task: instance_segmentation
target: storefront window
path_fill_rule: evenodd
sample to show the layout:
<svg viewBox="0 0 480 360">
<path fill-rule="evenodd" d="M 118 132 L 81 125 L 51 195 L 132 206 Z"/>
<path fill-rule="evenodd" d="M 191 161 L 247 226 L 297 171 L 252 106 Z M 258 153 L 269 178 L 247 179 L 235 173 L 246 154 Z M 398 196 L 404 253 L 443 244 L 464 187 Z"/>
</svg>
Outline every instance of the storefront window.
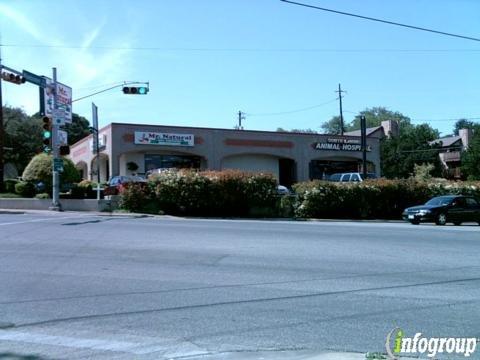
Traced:
<svg viewBox="0 0 480 360">
<path fill-rule="evenodd" d="M 157 169 L 167 169 L 171 168 L 182 169 L 200 169 L 201 158 L 197 156 L 177 155 L 167 155 L 149 154 L 145 154 L 145 167 L 146 171 Z"/>
</svg>

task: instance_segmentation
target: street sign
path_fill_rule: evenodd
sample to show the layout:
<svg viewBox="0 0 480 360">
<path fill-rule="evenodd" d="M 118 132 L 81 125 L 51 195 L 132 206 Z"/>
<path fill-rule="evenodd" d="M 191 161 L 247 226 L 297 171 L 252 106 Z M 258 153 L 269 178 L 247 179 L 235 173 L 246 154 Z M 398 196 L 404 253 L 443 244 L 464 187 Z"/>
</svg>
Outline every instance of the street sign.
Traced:
<svg viewBox="0 0 480 360">
<path fill-rule="evenodd" d="M 67 145 L 68 145 L 68 135 L 67 131 L 62 130 L 58 130 L 57 134 L 58 134 L 57 144 L 60 146 Z"/>
<path fill-rule="evenodd" d="M 72 89 L 65 85 L 57 82 L 57 109 L 62 109 L 64 112 L 64 123 L 68 124 L 72 122 Z M 44 77 L 46 84 L 45 88 L 41 89 L 41 110 L 45 116 L 53 116 L 54 105 L 53 82 L 50 78 Z M 54 123 L 60 124 L 58 121 Z"/>
<path fill-rule="evenodd" d="M 24 77 L 26 81 L 34 84 L 39 86 L 43 88 L 46 87 L 46 80 L 44 77 L 37 75 L 25 70 L 24 69 L 22 73 L 23 79 Z"/>
<path fill-rule="evenodd" d="M 64 125 L 66 121 L 65 122 L 66 118 L 65 111 L 64 109 L 53 109 L 52 112 L 52 117 L 55 124 L 60 125 Z"/>
<path fill-rule="evenodd" d="M 63 159 L 59 158 L 54 158 L 53 161 L 54 169 L 52 170 L 59 172 L 63 172 L 64 170 L 63 163 Z"/>
</svg>

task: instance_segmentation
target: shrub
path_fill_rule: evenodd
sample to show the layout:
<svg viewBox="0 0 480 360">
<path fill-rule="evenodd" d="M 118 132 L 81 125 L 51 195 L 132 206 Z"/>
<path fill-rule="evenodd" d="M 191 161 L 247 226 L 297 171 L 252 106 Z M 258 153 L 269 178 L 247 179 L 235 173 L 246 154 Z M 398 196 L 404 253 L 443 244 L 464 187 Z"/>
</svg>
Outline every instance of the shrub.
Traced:
<svg viewBox="0 0 480 360">
<path fill-rule="evenodd" d="M 18 182 L 15 186 L 15 193 L 24 197 L 30 198 L 34 196 L 35 194 L 35 186 L 32 182 L 20 181 L 22 182 Z"/>
<path fill-rule="evenodd" d="M 50 199 L 50 195 L 47 193 L 41 193 L 39 194 L 38 194 L 34 197 L 37 199 Z"/>
<path fill-rule="evenodd" d="M 52 185 L 52 168 L 53 158 L 51 155 L 43 154 L 39 154 L 32 158 L 32 159 L 23 172 L 22 179 L 29 182 L 38 183 L 40 182 L 44 184 L 46 190 L 50 192 Z M 60 175 L 60 180 L 62 184 L 69 184 L 77 182 L 81 179 L 78 171 L 73 163 L 70 159 L 63 158 L 63 164 L 64 170 Z"/>
<path fill-rule="evenodd" d="M 480 198 L 480 183 L 458 182 L 434 182 L 416 181 L 412 179 L 402 180 L 392 180 L 381 179 L 364 182 L 344 184 L 315 181 L 296 184 L 294 188 L 298 195 L 294 208 L 296 217 L 313 218 L 362 218 L 399 219 L 403 210 L 407 207 L 424 203 L 431 197 L 448 194 L 458 194 L 469 195 Z"/>
<path fill-rule="evenodd" d="M 19 181 L 15 179 L 9 179 L 4 181 L 4 188 L 5 192 L 10 193 L 15 193 L 15 186 Z"/>
<path fill-rule="evenodd" d="M 205 216 L 272 216 L 276 208 L 276 181 L 272 175 L 248 173 L 237 171 L 228 170 L 219 172 L 213 171 L 204 172 L 188 171 L 168 171 L 152 175 L 148 184 L 129 184 L 122 193 L 122 207 L 131 211 L 138 211 L 182 215 Z"/>
</svg>

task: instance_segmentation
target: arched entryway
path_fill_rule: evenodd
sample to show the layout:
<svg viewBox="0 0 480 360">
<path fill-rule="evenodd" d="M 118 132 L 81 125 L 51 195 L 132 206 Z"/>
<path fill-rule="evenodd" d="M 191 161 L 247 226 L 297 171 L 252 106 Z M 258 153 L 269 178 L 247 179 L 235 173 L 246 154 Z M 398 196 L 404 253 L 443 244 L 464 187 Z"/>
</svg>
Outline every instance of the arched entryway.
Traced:
<svg viewBox="0 0 480 360">
<path fill-rule="evenodd" d="M 109 159 L 108 155 L 101 153 L 100 155 L 99 168 L 100 172 L 98 173 L 97 161 L 97 157 L 95 156 L 93 160 L 91 162 L 90 173 L 90 177 L 92 181 L 97 181 L 98 179 L 98 174 L 100 174 L 100 182 L 106 182 L 109 180 L 110 176 L 110 168 Z"/>
</svg>

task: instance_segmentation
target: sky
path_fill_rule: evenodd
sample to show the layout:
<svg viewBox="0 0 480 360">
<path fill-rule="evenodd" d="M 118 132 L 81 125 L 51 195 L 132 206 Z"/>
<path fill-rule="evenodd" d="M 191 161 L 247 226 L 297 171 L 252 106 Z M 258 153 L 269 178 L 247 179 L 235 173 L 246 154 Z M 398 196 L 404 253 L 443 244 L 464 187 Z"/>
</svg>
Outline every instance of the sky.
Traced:
<svg viewBox="0 0 480 360">
<path fill-rule="evenodd" d="M 426 122 L 444 134 L 451 133 L 456 118 L 480 118 L 480 42 L 444 36 L 335 14 L 290 4 L 277 0 L 61 0 L 0 0 L 0 36 L 2 64 L 19 71 L 24 70 L 51 77 L 53 67 L 57 68 L 58 80 L 72 88 L 74 99 L 129 81 L 149 82 L 149 95 L 124 95 L 120 87 L 73 103 L 73 111 L 91 120 L 91 103 L 98 105 L 100 126 L 115 122 L 230 128 L 237 124 L 238 110 L 245 113 L 244 128 L 253 130 L 310 129 L 321 131 L 321 125 L 339 113 L 337 88 L 340 82 L 345 92 L 343 100 L 344 116 L 347 123 L 360 111 L 370 107 L 382 106 L 410 117 L 413 123 Z M 307 4 L 474 37 L 480 38 L 480 0 L 297 0 Z M 29 115 L 39 110 L 38 88 L 32 84 L 17 85 L 3 82 L 3 104 L 23 108 Z"/>
</svg>

